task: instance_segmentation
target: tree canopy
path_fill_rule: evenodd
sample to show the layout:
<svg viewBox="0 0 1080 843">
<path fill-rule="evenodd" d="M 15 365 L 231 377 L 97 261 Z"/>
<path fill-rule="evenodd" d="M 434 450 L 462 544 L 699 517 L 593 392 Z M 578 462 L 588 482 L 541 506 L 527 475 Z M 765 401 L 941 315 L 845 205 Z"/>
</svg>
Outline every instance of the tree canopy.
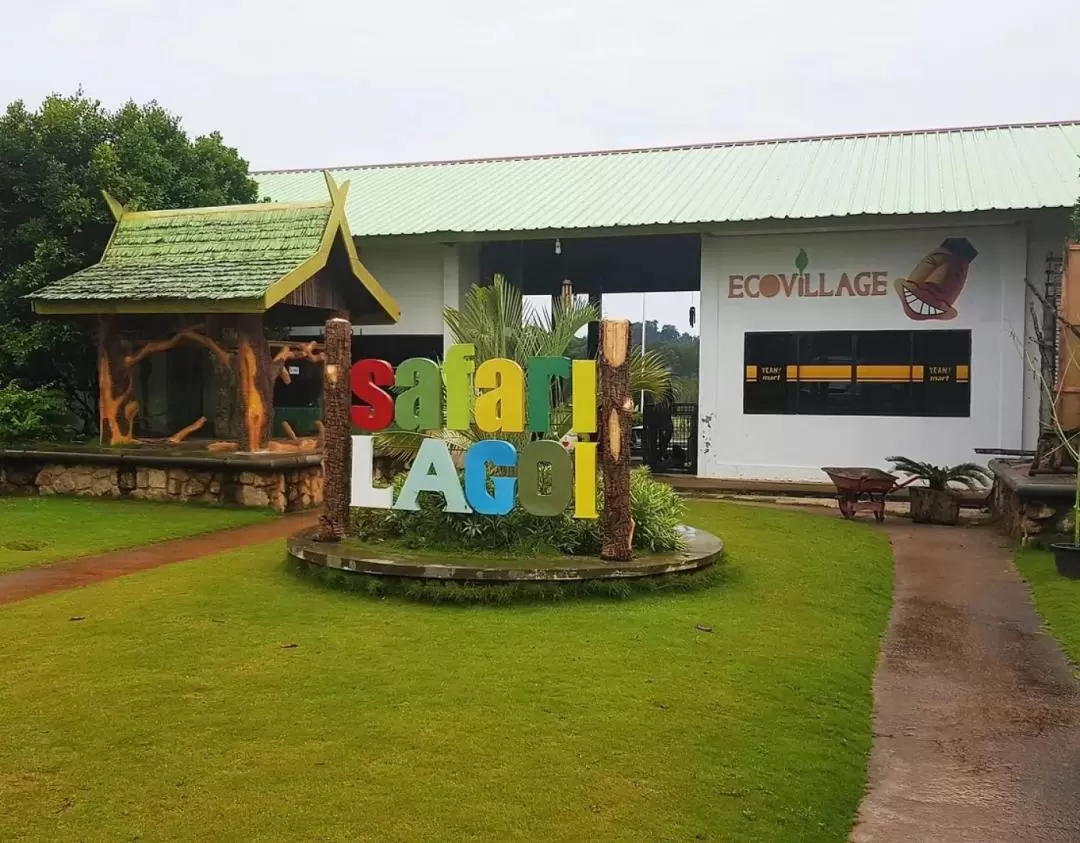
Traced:
<svg viewBox="0 0 1080 843">
<path fill-rule="evenodd" d="M 9 104 L 0 119 L 0 385 L 14 379 L 29 388 L 51 385 L 63 391 L 72 409 L 91 425 L 96 423 L 95 357 L 91 337 L 84 327 L 51 319 L 34 319 L 24 295 L 99 260 L 115 222 L 101 194 L 105 189 L 131 209 L 162 209 L 256 202 L 258 184 L 250 177 L 248 163 L 215 132 L 192 139 L 182 127 L 180 118 L 153 101 L 141 106 L 131 101 L 113 111 L 79 91 L 70 96 L 51 95 L 34 111 L 19 100 Z"/>
</svg>

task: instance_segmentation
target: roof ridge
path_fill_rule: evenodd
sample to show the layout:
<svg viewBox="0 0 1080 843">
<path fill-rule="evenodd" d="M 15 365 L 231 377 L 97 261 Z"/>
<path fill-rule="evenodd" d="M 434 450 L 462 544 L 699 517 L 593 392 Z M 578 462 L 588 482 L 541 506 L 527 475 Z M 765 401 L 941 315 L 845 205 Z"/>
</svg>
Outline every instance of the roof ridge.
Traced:
<svg viewBox="0 0 1080 843">
<path fill-rule="evenodd" d="M 251 170 L 252 176 L 401 168 L 556 159 L 662 152 L 668 152 L 830 140 L 840 140 L 917 135 L 927 135 L 1026 128 L 1045 128 L 1071 126 L 1080 126 L 1080 118 L 1070 120 L 1040 121 L 917 129 L 890 130 L 736 140 L 646 147 L 615 148 L 585 151 L 497 156 L 486 156 L 471 158 L 413 161 L 351 165 L 332 167 L 312 167 Z"/>
<path fill-rule="evenodd" d="M 332 208 L 332 202 L 328 199 L 323 201 L 295 202 L 262 202 L 231 205 L 197 207 L 193 208 L 157 209 L 149 210 L 126 210 L 123 216 L 123 220 L 154 218 L 187 215 L 207 215 L 215 213 L 228 213 L 264 211 L 299 210 L 310 210 L 326 208 Z"/>
</svg>

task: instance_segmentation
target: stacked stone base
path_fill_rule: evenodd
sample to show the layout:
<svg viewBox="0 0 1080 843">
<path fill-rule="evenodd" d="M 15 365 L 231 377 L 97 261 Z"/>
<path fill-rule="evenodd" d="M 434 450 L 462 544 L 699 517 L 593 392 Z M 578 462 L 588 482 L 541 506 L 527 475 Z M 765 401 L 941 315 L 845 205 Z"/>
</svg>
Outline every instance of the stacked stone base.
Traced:
<svg viewBox="0 0 1080 843">
<path fill-rule="evenodd" d="M 305 455 L 303 460 L 274 459 L 239 462 L 235 459 L 200 458 L 197 462 L 178 460 L 173 464 L 155 458 L 152 465 L 140 464 L 136 454 L 127 454 L 111 462 L 97 454 L 89 455 L 79 453 L 51 454 L 31 458 L 25 453 L 0 452 L 0 495 L 76 495 L 97 497 L 239 505 L 269 508 L 279 513 L 303 510 L 319 506 L 323 501 L 323 475 L 318 455 Z"/>
<path fill-rule="evenodd" d="M 990 460 L 989 467 L 995 476 L 990 508 L 1009 537 L 1024 545 L 1033 544 L 1044 545 L 1067 537 L 1071 540 L 1074 524 L 1075 475 L 1028 475 L 1028 462 L 1005 460 Z"/>
</svg>

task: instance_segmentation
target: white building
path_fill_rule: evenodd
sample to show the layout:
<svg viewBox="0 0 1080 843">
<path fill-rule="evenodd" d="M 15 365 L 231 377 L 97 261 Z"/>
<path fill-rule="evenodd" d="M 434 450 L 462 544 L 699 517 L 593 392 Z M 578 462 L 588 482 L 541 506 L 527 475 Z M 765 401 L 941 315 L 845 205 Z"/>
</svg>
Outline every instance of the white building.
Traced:
<svg viewBox="0 0 1080 843">
<path fill-rule="evenodd" d="M 942 464 L 973 460 L 975 447 L 1033 448 L 1037 437 L 1039 391 L 1021 356 L 1020 343 L 1031 334 L 1032 285 L 1043 290 L 1069 232 L 1069 210 L 1080 195 L 1080 122 L 786 140 L 528 158 L 362 167 L 332 171 L 339 181 L 350 180 L 349 221 L 364 262 L 402 307 L 402 322 L 391 328 L 364 328 L 359 349 L 391 358 L 438 354 L 445 340 L 441 308 L 458 304 L 468 287 L 500 271 L 530 294 L 557 294 L 565 277 L 579 294 L 700 290 L 700 385 L 696 472 L 704 477 L 821 481 L 821 465 L 881 465 L 893 453 Z M 320 171 L 258 173 L 262 192 L 278 202 L 318 198 L 325 189 Z"/>
</svg>

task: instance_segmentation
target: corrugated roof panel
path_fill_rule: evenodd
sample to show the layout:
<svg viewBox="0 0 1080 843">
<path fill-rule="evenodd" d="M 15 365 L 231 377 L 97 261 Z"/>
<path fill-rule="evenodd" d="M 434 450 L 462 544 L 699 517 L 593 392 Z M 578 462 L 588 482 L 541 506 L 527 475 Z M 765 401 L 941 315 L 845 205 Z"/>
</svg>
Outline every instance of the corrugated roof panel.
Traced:
<svg viewBox="0 0 1080 843">
<path fill-rule="evenodd" d="M 605 152 L 529 158 L 357 167 L 331 171 L 337 180 L 352 181 L 347 209 L 351 231 L 360 236 L 556 230 L 816 218 L 871 214 L 923 214 L 1072 206 L 1080 192 L 1080 122 L 736 143 L 669 149 Z M 262 193 L 279 202 L 322 200 L 326 188 L 319 170 L 256 173 Z"/>
</svg>

